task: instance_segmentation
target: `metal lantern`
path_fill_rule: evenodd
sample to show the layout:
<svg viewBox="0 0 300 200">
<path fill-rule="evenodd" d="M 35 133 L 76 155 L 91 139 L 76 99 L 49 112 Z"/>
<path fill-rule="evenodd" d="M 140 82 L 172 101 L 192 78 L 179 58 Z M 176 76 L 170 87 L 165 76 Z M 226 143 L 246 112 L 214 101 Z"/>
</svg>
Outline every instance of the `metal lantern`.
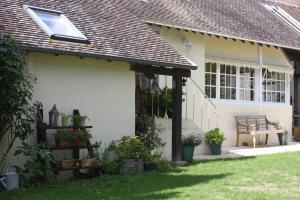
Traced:
<svg viewBox="0 0 300 200">
<path fill-rule="evenodd" d="M 60 113 L 58 111 L 55 104 L 54 104 L 52 109 L 49 113 L 49 126 L 53 127 L 57 126 L 58 122 L 58 118 Z"/>
</svg>

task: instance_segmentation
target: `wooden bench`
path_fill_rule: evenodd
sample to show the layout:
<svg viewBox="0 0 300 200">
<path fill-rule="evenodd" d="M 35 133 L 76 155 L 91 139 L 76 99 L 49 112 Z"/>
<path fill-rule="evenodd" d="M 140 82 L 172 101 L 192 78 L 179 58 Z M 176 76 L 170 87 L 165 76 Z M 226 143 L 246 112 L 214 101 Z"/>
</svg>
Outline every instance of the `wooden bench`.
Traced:
<svg viewBox="0 0 300 200">
<path fill-rule="evenodd" d="M 245 115 L 243 116 L 235 116 L 236 123 L 237 127 L 237 140 L 236 145 L 238 148 L 239 142 L 239 135 L 242 134 L 248 134 L 252 136 L 253 138 L 253 146 L 255 149 L 256 143 L 256 135 L 266 135 L 265 145 L 268 141 L 268 135 L 271 134 L 277 134 L 278 136 L 279 142 L 281 146 L 283 144 L 282 143 L 285 131 L 277 122 L 273 122 L 269 121 L 265 115 Z"/>
</svg>

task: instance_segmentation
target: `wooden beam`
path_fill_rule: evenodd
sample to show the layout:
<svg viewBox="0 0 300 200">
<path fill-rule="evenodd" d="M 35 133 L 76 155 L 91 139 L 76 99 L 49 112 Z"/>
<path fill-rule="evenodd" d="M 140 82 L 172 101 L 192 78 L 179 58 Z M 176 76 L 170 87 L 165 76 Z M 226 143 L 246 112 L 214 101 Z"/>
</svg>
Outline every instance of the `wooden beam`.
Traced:
<svg viewBox="0 0 300 200">
<path fill-rule="evenodd" d="M 182 161 L 181 150 L 181 146 L 182 126 L 182 77 L 180 76 L 174 76 L 173 78 L 172 99 L 173 114 L 172 115 L 172 161 Z"/>
<path fill-rule="evenodd" d="M 131 66 L 131 70 L 138 72 L 153 74 L 157 74 L 164 75 L 173 76 L 190 77 L 191 75 L 191 71 L 186 69 L 178 69 L 170 68 L 160 67 L 156 67 L 149 65 L 136 65 L 136 64 Z"/>
</svg>

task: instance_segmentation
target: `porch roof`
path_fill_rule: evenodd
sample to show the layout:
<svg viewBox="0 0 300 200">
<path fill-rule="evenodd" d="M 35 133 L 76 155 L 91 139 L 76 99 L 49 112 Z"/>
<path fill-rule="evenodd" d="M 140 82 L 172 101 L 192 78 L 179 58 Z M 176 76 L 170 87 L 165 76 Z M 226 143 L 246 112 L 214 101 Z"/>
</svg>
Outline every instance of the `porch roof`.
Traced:
<svg viewBox="0 0 300 200">
<path fill-rule="evenodd" d="M 60 0 L 5 0 L 0 2 L 0 32 L 8 33 L 18 40 L 26 49 L 33 51 L 80 56 L 94 57 L 99 58 L 151 65 L 157 65 L 167 67 L 190 69 L 196 69 L 196 65 L 181 55 L 142 21 L 125 9 L 119 0 L 100 0 L 96 1 L 82 0 L 74 0 L 70 1 Z M 49 37 L 31 18 L 23 9 L 24 4 L 53 10 L 60 11 L 87 37 L 91 44 L 85 44 L 54 40 Z"/>
</svg>

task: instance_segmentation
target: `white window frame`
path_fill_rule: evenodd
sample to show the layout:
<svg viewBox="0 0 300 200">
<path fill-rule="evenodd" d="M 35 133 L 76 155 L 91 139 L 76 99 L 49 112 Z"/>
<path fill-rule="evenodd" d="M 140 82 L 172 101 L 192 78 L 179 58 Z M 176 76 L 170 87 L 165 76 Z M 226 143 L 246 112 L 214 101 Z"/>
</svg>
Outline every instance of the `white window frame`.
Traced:
<svg viewBox="0 0 300 200">
<path fill-rule="evenodd" d="M 220 99 L 222 100 L 237 100 L 238 99 L 237 94 L 238 93 L 237 90 L 238 86 L 237 85 L 238 73 L 237 66 L 233 65 L 224 64 L 220 64 L 216 66 L 220 68 L 220 73 L 218 75 L 220 78 L 220 85 L 218 85 L 220 89 L 219 88 L 220 95 Z M 232 97 L 232 93 L 230 93 L 230 98 L 228 99 L 227 98 L 227 89 L 231 90 L 229 91 L 231 92 L 234 88 L 235 92 L 235 98 L 233 99 L 231 97 Z M 229 68 L 235 67 L 235 75 L 231 73 L 228 74 L 227 71 L 227 66 L 231 67 Z M 221 99 L 221 88 L 224 88 L 225 92 L 225 98 L 223 98 Z M 225 78 L 225 85 L 223 86 L 221 86 L 221 76 L 224 76 Z M 221 73 L 221 65 L 224 65 L 225 69 L 225 73 Z M 231 86 L 232 80 L 232 78 L 235 78 L 235 87 L 233 86 Z M 227 77 L 230 77 L 230 81 L 229 86 L 227 84 Z M 230 70 L 231 72 L 231 69 Z"/>
<path fill-rule="evenodd" d="M 258 87 L 257 88 L 256 77 L 256 69 L 252 67 L 244 66 L 239 66 L 238 69 L 238 77 L 239 75 L 238 83 L 239 81 L 238 90 L 239 96 L 238 98 L 242 101 L 249 101 L 254 102 L 256 99 L 256 92 L 255 92 Z M 246 87 L 241 87 L 241 79 L 244 78 L 244 80 L 249 79 L 250 87 L 251 85 L 252 82 L 254 86 L 254 88 L 253 89 Z M 250 96 L 250 100 L 247 100 L 245 99 L 246 95 L 246 91 L 252 91 L 254 96 L 253 100 L 252 101 Z M 241 68 L 244 68 L 244 70 L 249 69 L 250 76 L 248 75 L 241 75 Z M 241 99 L 241 93 L 242 89 L 244 93 L 244 99 Z M 255 71 L 254 72 L 254 76 L 252 78 L 251 74 L 251 70 Z M 251 94 L 250 95 L 251 97 Z"/>
<path fill-rule="evenodd" d="M 267 66 L 257 65 L 246 63 L 239 63 L 239 64 L 229 61 L 225 61 L 215 60 L 210 58 L 206 58 L 205 63 L 216 63 L 217 67 L 217 81 L 216 98 L 210 98 L 211 100 L 219 102 L 245 103 L 248 104 L 258 104 L 263 97 L 262 91 L 263 92 L 262 86 L 261 84 L 263 79 L 261 72 L 261 68 L 266 68 L 271 70 L 272 72 L 272 69 Z M 221 99 L 220 96 L 220 67 L 222 64 L 234 66 L 236 67 L 236 98 L 235 100 L 229 99 Z M 244 100 L 240 99 L 240 95 L 239 93 L 241 88 L 240 87 L 240 68 L 242 67 L 247 67 L 255 70 L 254 83 L 254 100 Z M 289 84 L 289 73 L 288 71 L 284 72 L 284 70 L 280 70 L 279 73 L 284 73 L 285 75 L 285 101 L 283 102 L 268 102 L 262 101 L 263 104 L 269 104 L 286 105 L 290 103 L 289 100 L 290 91 Z M 204 81 L 204 88 L 205 86 L 205 79 Z M 205 68 L 204 71 L 205 73 Z"/>
<path fill-rule="evenodd" d="M 208 96 L 208 97 L 213 99 L 215 99 L 211 97 L 212 95 L 211 96 L 212 92 L 212 88 L 215 88 L 216 92 L 215 96 L 216 96 L 217 99 L 217 95 L 218 81 L 217 82 L 218 75 L 218 71 L 217 69 L 218 67 L 216 63 L 206 62 L 208 63 L 205 63 L 205 70 L 204 68 L 205 74 L 205 84 L 204 82 L 205 87 L 205 91 L 206 91 L 206 87 L 209 87 L 210 91 L 210 95 L 205 94 Z M 208 73 L 206 70 L 206 65 L 209 63 L 212 65 L 213 64 L 216 64 L 216 72 L 212 72 L 212 66 L 211 67 L 210 65 L 210 70 Z M 212 75 L 215 75 L 216 77 L 216 85 L 212 85 L 211 82 L 212 84 Z M 210 75 L 210 84 L 206 84 L 206 75 Z"/>
<path fill-rule="evenodd" d="M 89 44 L 90 43 L 88 40 L 76 27 L 62 12 L 49 9 L 46 9 L 38 7 L 26 5 L 24 5 L 24 9 L 27 13 L 37 24 L 51 39 L 64 40 L 62 41 L 76 42 Z M 36 13 L 36 11 L 38 11 L 60 16 L 63 20 L 66 25 L 70 27 L 78 36 L 64 35 L 54 33 L 48 26 Z"/>
<path fill-rule="evenodd" d="M 264 100 L 264 96 L 262 96 L 263 100 L 263 102 L 272 103 L 284 103 L 286 102 L 287 88 L 286 90 L 287 85 L 286 74 L 282 72 L 279 72 L 267 71 L 265 77 L 264 75 L 263 80 L 262 82 L 266 81 L 266 85 L 268 82 L 276 82 L 276 87 L 275 89 L 271 88 L 269 90 L 267 85 L 265 89 L 263 84 L 262 86 L 262 92 L 266 94 L 266 98 Z M 281 96 L 281 94 L 284 93 L 284 102 L 281 102 L 281 97 L 280 98 L 280 102 L 274 101 L 273 100 L 272 93 L 275 93 L 277 97 L 278 92 Z M 278 78 L 278 73 L 282 75 L 282 73 L 284 78 L 283 80 L 279 79 Z M 270 95 L 271 100 L 269 102 L 268 99 L 268 93 L 271 93 L 271 97 Z M 281 90 L 281 86 L 282 82 L 284 85 L 284 91 Z M 272 73 L 276 73 L 276 79 L 273 79 L 272 75 L 274 74 Z M 271 73 L 271 78 L 268 78 L 268 73 Z M 280 87 L 279 91 L 277 85 L 277 84 L 279 83 Z M 268 70 L 267 67 L 266 70 Z"/>
</svg>

